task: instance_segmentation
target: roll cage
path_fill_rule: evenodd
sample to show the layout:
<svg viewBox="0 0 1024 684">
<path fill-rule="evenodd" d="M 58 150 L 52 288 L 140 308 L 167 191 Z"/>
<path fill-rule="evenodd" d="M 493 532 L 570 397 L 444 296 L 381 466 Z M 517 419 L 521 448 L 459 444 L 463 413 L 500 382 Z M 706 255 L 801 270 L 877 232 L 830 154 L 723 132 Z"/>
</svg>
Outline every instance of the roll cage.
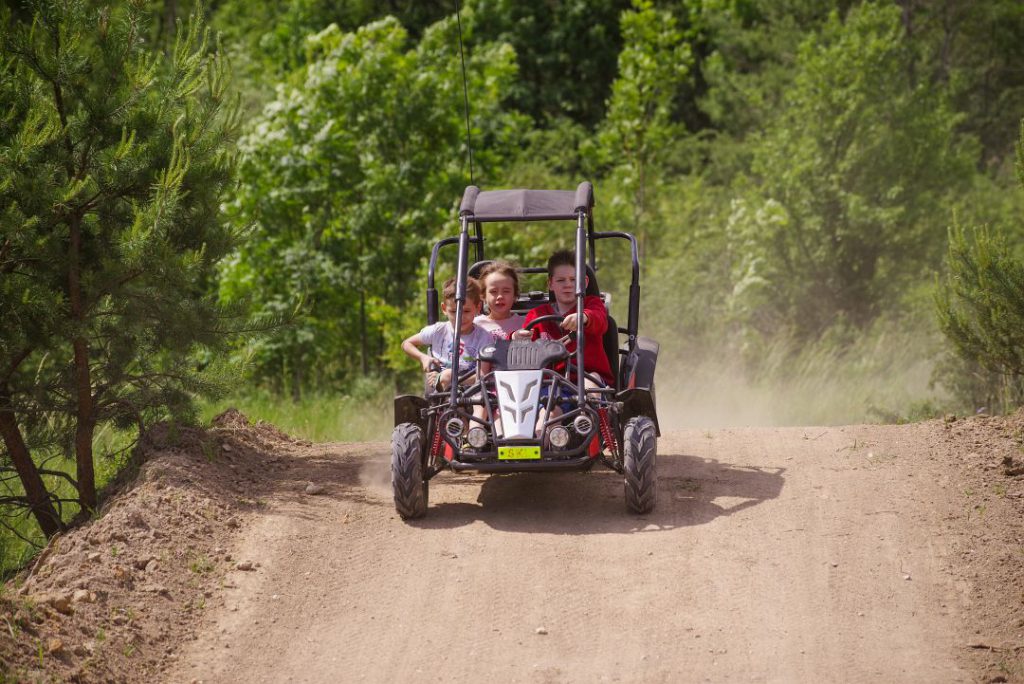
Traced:
<svg viewBox="0 0 1024 684">
<path fill-rule="evenodd" d="M 588 294 L 588 275 L 592 289 L 596 291 L 596 242 L 607 239 L 623 239 L 630 243 L 631 270 L 626 327 L 614 327 L 616 359 L 608 358 L 614 369 L 620 368 L 637 349 L 640 293 L 638 248 L 635 236 L 623 231 L 595 231 L 593 217 L 594 197 L 591 182 L 580 182 L 575 191 L 518 189 L 510 190 L 482 191 L 474 185 L 465 189 L 459 211 L 460 231 L 458 236 L 445 238 L 435 243 L 432 249 L 427 279 L 426 304 L 428 324 L 436 323 L 440 317 L 436 277 L 440 249 L 453 244 L 458 245 L 456 285 L 456 336 L 453 348 L 458 349 L 462 311 L 461 307 L 465 300 L 465 283 L 470 272 L 486 261 L 483 223 L 566 220 L 576 222 L 575 241 L 576 296 L 578 312 L 582 310 L 584 297 Z M 575 354 L 577 367 L 583 367 L 584 339 L 580 335 Z M 581 402 L 584 397 L 583 378 L 578 375 L 576 390 Z M 521 270 L 526 273 L 545 273 L 544 267 L 528 267 Z M 620 349 L 616 338 L 620 334 L 626 335 L 626 347 Z M 527 297 L 516 303 L 540 304 L 542 300 Z M 616 372 L 616 389 L 621 390 L 626 382 Z M 471 266 L 468 262 L 470 244 L 474 247 L 475 261 Z M 451 393 L 453 403 L 458 389 L 453 385 Z"/>
</svg>

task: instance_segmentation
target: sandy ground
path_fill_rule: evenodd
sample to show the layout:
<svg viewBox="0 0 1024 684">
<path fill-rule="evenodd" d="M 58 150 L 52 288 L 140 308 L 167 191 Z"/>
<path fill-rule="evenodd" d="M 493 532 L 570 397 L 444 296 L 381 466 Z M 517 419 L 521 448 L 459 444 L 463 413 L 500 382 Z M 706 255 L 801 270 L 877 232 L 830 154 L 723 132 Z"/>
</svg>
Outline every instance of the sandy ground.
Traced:
<svg viewBox="0 0 1024 684">
<path fill-rule="evenodd" d="M 320 444 L 244 533 L 234 556 L 261 563 L 257 572 L 234 572 L 221 609 L 211 614 L 165 681 L 242 682 L 678 682 L 682 681 L 845 682 L 973 681 L 980 675 L 961 654 L 973 644 L 964 619 L 973 602 L 948 531 L 966 506 L 956 492 L 959 482 L 935 447 L 935 423 L 926 426 L 750 429 L 670 433 L 659 440 L 659 506 L 642 518 L 625 512 L 620 478 L 606 469 L 583 474 L 480 476 L 441 474 L 432 483 L 429 513 L 422 521 L 404 523 L 393 511 L 389 488 L 387 444 Z M 326 486 L 325 496 L 302 496 L 295 485 L 306 479 Z"/>
</svg>

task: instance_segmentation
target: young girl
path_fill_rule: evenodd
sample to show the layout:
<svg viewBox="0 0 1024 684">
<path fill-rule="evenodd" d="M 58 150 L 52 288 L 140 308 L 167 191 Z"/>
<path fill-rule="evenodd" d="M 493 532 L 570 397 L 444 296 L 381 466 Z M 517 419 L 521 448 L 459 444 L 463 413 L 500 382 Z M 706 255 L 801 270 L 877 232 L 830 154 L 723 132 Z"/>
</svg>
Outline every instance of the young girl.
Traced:
<svg viewBox="0 0 1024 684">
<path fill-rule="evenodd" d="M 489 314 L 477 316 L 474 322 L 496 337 L 510 339 L 511 333 L 521 328 L 525 319 L 522 314 L 513 314 L 510 309 L 519 296 L 519 286 L 518 273 L 513 265 L 505 261 L 495 261 L 484 268 L 479 279 L 483 285 L 484 299 L 488 307 Z"/>
</svg>

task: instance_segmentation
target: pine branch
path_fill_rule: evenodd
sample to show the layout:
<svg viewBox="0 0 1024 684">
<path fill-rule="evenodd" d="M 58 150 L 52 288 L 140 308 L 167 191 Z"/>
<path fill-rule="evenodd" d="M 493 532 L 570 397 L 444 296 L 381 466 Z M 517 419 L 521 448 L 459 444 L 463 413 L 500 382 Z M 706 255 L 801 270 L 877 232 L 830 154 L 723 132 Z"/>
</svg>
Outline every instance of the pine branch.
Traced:
<svg viewBox="0 0 1024 684">
<path fill-rule="evenodd" d="M 37 549 L 42 549 L 44 545 L 24 535 L 16 528 L 1 518 L 0 519 L 0 525 L 10 533 L 27 544 Z M 4 502 L 2 498 L 0 498 L 0 505 L 9 505 Z M 27 503 L 24 503 L 25 509 L 27 512 Z"/>
<path fill-rule="evenodd" d="M 63 478 L 77 490 L 78 488 L 78 482 L 67 473 L 60 471 L 53 470 L 42 468 L 38 468 L 39 475 L 48 475 Z"/>
<path fill-rule="evenodd" d="M 31 353 L 33 348 L 31 346 L 24 349 L 14 357 L 4 373 L 0 378 L 0 385 L 7 384 L 8 381 L 21 364 Z"/>
<path fill-rule="evenodd" d="M 144 274 L 143 269 L 136 269 L 125 274 L 108 285 L 101 286 L 96 289 L 96 295 L 91 302 L 87 303 L 86 310 L 90 312 L 94 311 L 94 307 L 108 295 L 113 294 L 120 288 Z"/>
<path fill-rule="evenodd" d="M 69 135 L 67 112 L 59 79 L 55 77 L 48 79 L 52 86 L 54 93 L 55 107 L 61 122 L 62 130 L 62 136 L 68 157 L 65 161 L 66 171 L 69 179 L 75 178 L 75 171 L 73 166 L 74 150 L 74 145 Z M 59 61 L 61 52 L 60 35 L 59 30 L 53 31 L 55 60 Z"/>
<path fill-rule="evenodd" d="M 12 242 L 12 238 L 6 238 L 0 248 L 0 273 L 5 273 L 10 271 L 13 267 L 13 265 L 19 263 L 19 260 L 12 259 L 10 262 L 6 261 L 8 254 L 11 250 Z"/>
</svg>

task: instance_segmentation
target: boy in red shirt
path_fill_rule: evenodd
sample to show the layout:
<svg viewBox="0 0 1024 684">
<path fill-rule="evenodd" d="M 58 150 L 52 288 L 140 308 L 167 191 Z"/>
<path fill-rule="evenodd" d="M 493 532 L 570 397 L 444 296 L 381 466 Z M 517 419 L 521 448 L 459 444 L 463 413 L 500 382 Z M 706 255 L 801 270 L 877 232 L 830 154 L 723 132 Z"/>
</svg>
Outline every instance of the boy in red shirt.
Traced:
<svg viewBox="0 0 1024 684">
<path fill-rule="evenodd" d="M 533 339 L 542 336 L 559 339 L 567 332 L 576 331 L 581 327 L 585 338 L 584 355 L 584 371 L 598 375 L 608 386 L 613 386 L 615 381 L 603 345 L 603 336 L 609 324 L 604 303 L 599 296 L 589 295 L 584 298 L 582 317 L 576 310 L 575 255 L 566 249 L 553 253 L 547 262 L 548 287 L 554 294 L 555 302 L 542 305 L 531 310 L 527 316 L 524 325 L 541 316 L 555 314 L 565 316 L 560 324 L 554 321 L 543 322 L 533 328 Z M 520 339 L 530 337 L 530 331 L 520 330 L 513 335 Z M 571 354 L 575 354 L 576 341 L 568 341 L 566 347 Z M 564 363 L 555 369 L 564 370 Z M 587 386 L 593 386 L 590 382 L 586 381 Z"/>
</svg>

